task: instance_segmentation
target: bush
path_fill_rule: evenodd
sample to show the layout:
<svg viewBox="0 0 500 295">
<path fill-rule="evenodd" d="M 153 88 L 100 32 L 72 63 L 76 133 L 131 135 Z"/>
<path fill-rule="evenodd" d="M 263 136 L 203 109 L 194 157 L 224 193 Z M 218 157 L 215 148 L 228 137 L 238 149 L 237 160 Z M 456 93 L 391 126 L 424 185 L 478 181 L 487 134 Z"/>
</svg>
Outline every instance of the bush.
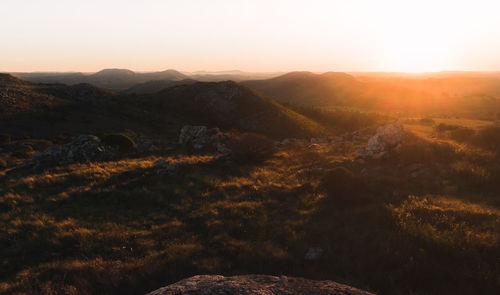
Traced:
<svg viewBox="0 0 500 295">
<path fill-rule="evenodd" d="M 344 203 L 349 201 L 353 201 L 353 197 L 359 196 L 362 190 L 361 181 L 349 170 L 343 167 L 339 167 L 329 171 L 325 173 L 320 182 L 320 190 L 327 194 L 327 204 Z"/>
<path fill-rule="evenodd" d="M 231 153 L 233 160 L 240 163 L 259 162 L 265 161 L 271 157 L 275 154 L 277 150 L 273 141 L 269 139 L 263 135 L 252 133 L 246 133 L 237 135 L 230 138 L 227 145 L 229 149 L 231 149 Z"/>
<path fill-rule="evenodd" d="M 433 142 L 417 138 L 413 139 L 403 143 L 397 155 L 398 162 L 404 165 L 421 164 L 430 165 L 439 162 L 448 162 L 455 155 L 455 151 L 453 146 L 447 143 Z"/>
<path fill-rule="evenodd" d="M 15 151 L 11 155 L 17 158 L 22 159 L 30 158 L 32 153 L 33 153 L 33 149 L 31 146 L 27 145 L 22 145 L 22 144 L 17 146 Z"/>
<path fill-rule="evenodd" d="M 0 146 L 2 145 L 6 145 L 11 143 L 11 139 L 10 135 L 6 134 L 0 134 Z"/>
<path fill-rule="evenodd" d="M 425 164 L 432 163 L 435 158 L 431 144 L 423 141 L 418 141 L 414 142 L 408 142 L 402 145 L 400 149 L 398 154 L 399 162 L 404 165 L 417 164 L 415 163 Z"/>
<path fill-rule="evenodd" d="M 435 125 L 435 121 L 431 118 L 423 118 L 421 119 L 420 120 L 420 124 L 423 125 Z"/>
<path fill-rule="evenodd" d="M 8 164 L 6 160 L 0 158 L 0 169 L 4 169 L 8 167 Z"/>
<path fill-rule="evenodd" d="M 449 136 L 449 138 L 458 142 L 470 142 L 473 137 L 474 137 L 475 133 L 476 132 L 472 129 L 463 127 L 464 128 L 460 128 L 450 131 Z"/>
<path fill-rule="evenodd" d="M 27 145 L 30 145 L 34 150 L 39 151 L 43 151 L 49 147 L 53 145 L 53 142 L 48 140 L 42 139 L 29 139 L 23 142 Z"/>
<path fill-rule="evenodd" d="M 441 123 L 435 127 L 435 130 L 439 133 L 449 131 L 455 130 L 460 128 L 461 127 L 457 125 L 453 125 L 442 123 Z"/>
<path fill-rule="evenodd" d="M 473 143 L 478 146 L 487 149 L 495 151 L 499 151 L 500 149 L 500 126 L 488 126 L 478 131 L 476 135 L 473 140 Z"/>
<path fill-rule="evenodd" d="M 119 153 L 128 153 L 132 152 L 136 150 L 136 144 L 134 140 L 128 136 L 127 135 L 119 134 L 107 134 L 109 135 L 104 135 L 102 139 L 103 143 L 117 149 Z"/>
</svg>

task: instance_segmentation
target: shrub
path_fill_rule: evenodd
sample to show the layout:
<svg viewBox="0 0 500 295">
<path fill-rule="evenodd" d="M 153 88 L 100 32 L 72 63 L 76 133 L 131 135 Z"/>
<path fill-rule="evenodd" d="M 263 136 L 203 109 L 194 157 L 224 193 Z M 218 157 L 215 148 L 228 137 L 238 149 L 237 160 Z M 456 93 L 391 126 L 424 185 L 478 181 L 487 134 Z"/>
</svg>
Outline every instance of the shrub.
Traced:
<svg viewBox="0 0 500 295">
<path fill-rule="evenodd" d="M 435 121 L 431 118 L 423 118 L 421 119 L 420 120 L 420 124 L 423 125 L 435 125 Z"/>
<path fill-rule="evenodd" d="M 11 139 L 10 135 L 6 134 L 0 134 L 0 145 L 6 145 L 11 143 Z"/>
<path fill-rule="evenodd" d="M 327 204 L 344 203 L 352 200 L 352 198 L 360 195 L 362 188 L 360 180 L 349 170 L 343 167 L 339 167 L 326 172 L 323 176 L 320 182 L 319 188 L 327 195 Z"/>
<path fill-rule="evenodd" d="M 254 162 L 261 162 L 273 156 L 277 152 L 274 142 L 263 135 L 252 133 L 243 133 L 243 134 L 232 136 L 228 142 L 228 146 L 231 151 L 232 158 L 237 162 L 243 163 Z"/>
<path fill-rule="evenodd" d="M 117 149 L 120 153 L 127 153 L 132 152 L 136 150 L 136 144 L 134 140 L 128 136 L 127 135 L 119 134 L 109 134 L 104 136 L 103 136 L 102 140 L 104 144 L 105 144 Z"/>
<path fill-rule="evenodd" d="M 0 158 L 0 169 L 4 169 L 8 167 L 8 164 L 6 160 Z"/>
<path fill-rule="evenodd" d="M 34 150 L 38 151 L 42 151 L 53 145 L 53 142 L 48 140 L 42 139 L 30 139 L 25 141 L 26 144 L 31 146 Z"/>
<path fill-rule="evenodd" d="M 17 149 L 11 155 L 17 158 L 23 159 L 31 157 L 32 152 L 33 154 L 33 149 L 31 146 L 27 145 L 19 145 L 15 148 Z"/>
<path fill-rule="evenodd" d="M 404 165 L 408 165 L 418 163 L 424 164 L 433 162 L 435 158 L 432 148 L 431 144 L 426 142 L 420 141 L 414 142 L 408 142 L 402 145 L 399 151 L 398 155 L 400 163 Z"/>
<path fill-rule="evenodd" d="M 500 126 L 488 126 L 478 131 L 476 135 L 473 140 L 473 143 L 478 146 L 487 149 L 496 151 L 500 150 Z"/>
<path fill-rule="evenodd" d="M 435 127 L 435 130 L 440 133 L 443 132 L 459 129 L 461 127 L 457 125 L 453 125 L 442 123 L 441 123 Z"/>
<path fill-rule="evenodd" d="M 460 128 L 450 131 L 449 136 L 449 138 L 458 142 L 469 142 L 474 137 L 475 133 L 476 132 L 472 129 L 463 127 L 461 128 Z"/>
</svg>

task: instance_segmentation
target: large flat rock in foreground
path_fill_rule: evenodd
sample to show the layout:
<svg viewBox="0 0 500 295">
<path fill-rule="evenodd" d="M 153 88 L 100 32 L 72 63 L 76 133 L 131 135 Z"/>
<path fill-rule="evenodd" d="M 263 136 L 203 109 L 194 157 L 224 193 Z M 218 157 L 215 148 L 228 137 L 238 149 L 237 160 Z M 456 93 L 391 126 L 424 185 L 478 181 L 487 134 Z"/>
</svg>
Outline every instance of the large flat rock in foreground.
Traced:
<svg viewBox="0 0 500 295">
<path fill-rule="evenodd" d="M 341 284 L 331 281 L 320 281 L 298 278 L 282 276 L 256 275 L 247 275 L 226 277 L 218 275 L 198 275 L 180 281 L 149 293 L 146 295 L 215 295 L 222 294 L 227 295 L 231 294 L 252 295 L 302 295 L 306 294 L 315 295 L 374 295 L 372 293 Z"/>
</svg>

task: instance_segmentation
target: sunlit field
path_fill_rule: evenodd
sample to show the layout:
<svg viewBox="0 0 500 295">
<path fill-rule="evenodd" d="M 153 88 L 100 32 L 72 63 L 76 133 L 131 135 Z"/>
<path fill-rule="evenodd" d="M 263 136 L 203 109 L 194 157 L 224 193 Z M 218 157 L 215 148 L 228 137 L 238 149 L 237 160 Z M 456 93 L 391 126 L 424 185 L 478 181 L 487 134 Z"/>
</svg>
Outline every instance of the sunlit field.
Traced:
<svg viewBox="0 0 500 295">
<path fill-rule="evenodd" d="M 0 50 L 0 295 L 369 295 L 500 295 L 500 0 L 423 0 L 415 1 L 381 0 L 285 0 L 143 0 L 42 0 L 0 1 Z"/>
<path fill-rule="evenodd" d="M 2 294 L 86 294 L 105 293 L 140 294 L 191 275 L 203 273 L 232 274 L 245 273 L 284 274 L 319 279 L 331 279 L 388 294 L 469 294 L 474 293 L 493 294 L 498 290 L 500 246 L 500 216 L 497 184 L 500 166 L 496 154 L 481 148 L 418 135 L 389 160 L 360 163 L 354 157 L 375 129 L 368 128 L 357 139 L 331 144 L 287 144 L 262 163 L 234 165 L 219 161 L 210 153 L 193 153 L 176 146 L 173 150 L 107 162 L 64 166 L 42 173 L 22 173 L 15 177 L 3 177 L 1 188 L 1 212 Z M 158 159 L 174 162 L 182 161 L 188 164 L 176 175 L 159 175 L 153 164 Z M 448 119 L 434 119 L 435 124 L 461 124 L 470 128 L 480 128 L 486 125 L 483 121 Z M 345 167 L 356 183 L 325 178 L 329 170 Z M 304 256 L 310 247 L 321 247 L 325 252 L 319 261 L 309 261 Z M 408 167 L 416 163 L 426 166 L 419 175 L 413 175 Z M 429 122 L 412 119 L 408 126 L 428 126 Z"/>
</svg>

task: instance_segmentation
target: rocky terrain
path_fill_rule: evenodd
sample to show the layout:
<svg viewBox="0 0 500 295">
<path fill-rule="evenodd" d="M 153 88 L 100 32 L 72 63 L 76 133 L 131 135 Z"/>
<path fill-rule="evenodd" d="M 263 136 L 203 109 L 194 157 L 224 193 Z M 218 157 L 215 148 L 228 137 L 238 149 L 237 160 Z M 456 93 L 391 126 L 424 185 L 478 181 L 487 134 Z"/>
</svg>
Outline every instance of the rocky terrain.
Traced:
<svg viewBox="0 0 500 295">
<path fill-rule="evenodd" d="M 9 295 L 28 294 L 147 294 L 195 294 L 372 294 L 334 281 L 342 282 L 379 294 L 498 294 L 500 266 L 500 207 L 498 184 L 500 180 L 500 128 L 492 121 L 496 114 L 477 112 L 474 119 L 430 113 L 413 117 L 353 108 L 315 108 L 285 105 L 246 86 L 231 81 L 176 85 L 151 94 L 120 94 L 88 84 L 36 84 L 3 74 L 0 78 L 0 100 L 4 111 L 0 117 L 0 293 Z M 301 93 L 312 92 L 317 74 L 306 74 L 311 84 L 302 84 Z M 125 78 L 134 73 L 109 71 L 100 74 L 102 79 L 116 75 Z M 331 79 L 352 80 L 344 75 L 328 74 L 320 79 Z M 293 74 L 287 78 L 301 78 L 305 73 Z M 284 274 L 278 277 L 258 274 Z"/>
<path fill-rule="evenodd" d="M 361 290 L 345 285 L 330 281 L 317 281 L 284 276 L 252 275 L 226 277 L 214 275 L 202 275 L 189 278 L 159 289 L 149 293 L 146 295 L 217 295 L 228 294 L 251 295 L 301 295 L 305 294 L 316 295 L 369 295 L 373 293 Z"/>
</svg>

